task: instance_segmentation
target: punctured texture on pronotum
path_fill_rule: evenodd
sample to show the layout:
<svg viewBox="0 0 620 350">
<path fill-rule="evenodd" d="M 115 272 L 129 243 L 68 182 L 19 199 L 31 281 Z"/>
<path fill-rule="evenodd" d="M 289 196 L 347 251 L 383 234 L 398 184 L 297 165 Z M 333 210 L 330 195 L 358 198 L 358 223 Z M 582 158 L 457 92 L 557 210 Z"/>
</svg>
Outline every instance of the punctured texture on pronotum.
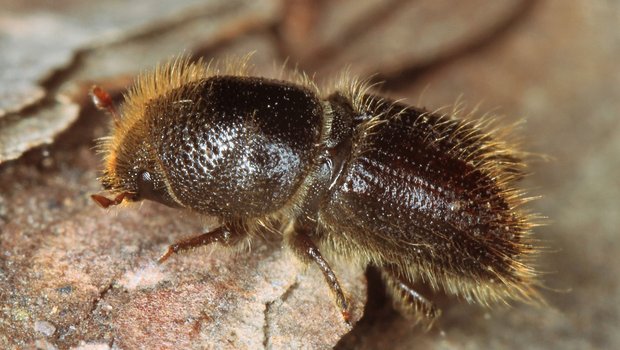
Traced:
<svg viewBox="0 0 620 350">
<path fill-rule="evenodd" d="M 139 77 L 117 113 L 104 91 L 93 90 L 94 100 L 114 116 L 111 135 L 99 141 L 106 162 L 101 184 L 116 197 L 92 196 L 103 207 L 145 199 L 219 218 L 221 227 L 170 246 L 160 263 L 176 252 L 211 243 L 236 246 L 249 242 L 262 228 L 282 233 L 285 245 L 302 261 L 320 268 L 346 322 L 349 318 L 347 300 L 328 261 L 339 259 L 363 266 L 372 265 L 379 269 L 398 308 L 414 319 L 431 323 L 440 313 L 427 296 L 420 295 L 413 286 L 419 283 L 485 305 L 513 300 L 540 302 L 537 275 L 531 261 L 537 251 L 529 237 L 536 218 L 521 207 L 528 200 L 514 184 L 525 174 L 524 154 L 510 144 L 507 130 L 489 131 L 488 120 L 459 119 L 454 115 L 428 111 L 391 100 L 372 93 L 368 84 L 344 74 L 328 89 L 320 89 L 303 74 L 293 73 L 290 80 L 253 77 L 247 73 L 246 60 L 226 64 L 225 68 L 179 58 Z"/>
</svg>

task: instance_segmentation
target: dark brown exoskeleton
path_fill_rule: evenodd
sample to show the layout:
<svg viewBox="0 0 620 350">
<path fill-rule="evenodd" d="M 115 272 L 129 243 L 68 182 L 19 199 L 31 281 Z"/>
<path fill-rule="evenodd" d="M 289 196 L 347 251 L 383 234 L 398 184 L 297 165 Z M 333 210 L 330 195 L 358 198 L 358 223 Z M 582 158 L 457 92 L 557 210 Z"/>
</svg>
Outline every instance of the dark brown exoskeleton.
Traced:
<svg viewBox="0 0 620 350">
<path fill-rule="evenodd" d="M 349 318 L 346 298 L 326 258 L 335 255 L 361 265 L 373 265 L 380 270 L 392 297 L 403 310 L 418 319 L 434 319 L 440 312 L 413 288 L 414 281 L 482 304 L 513 299 L 537 300 L 535 271 L 527 264 L 535 249 L 527 242 L 532 219 L 518 207 L 525 201 L 512 184 L 523 175 L 521 155 L 494 133 L 487 133 L 477 124 L 407 106 L 369 93 L 364 85 L 353 81 L 324 96 L 308 80 L 297 83 L 233 74 L 216 74 L 200 62 L 192 64 L 182 58 L 141 77 L 116 116 L 112 136 L 102 141 L 107 163 L 102 180 L 104 188 L 117 196 L 112 200 L 96 194 L 92 197 L 104 207 L 128 201 L 147 199 L 219 218 L 221 227 L 173 245 L 160 259 L 160 263 L 174 253 L 213 242 L 231 246 L 247 240 L 261 224 L 281 229 L 285 244 L 304 262 L 313 263 L 321 270 L 347 323 Z M 92 93 L 98 104 L 111 111 L 109 96 L 97 89 Z"/>
</svg>

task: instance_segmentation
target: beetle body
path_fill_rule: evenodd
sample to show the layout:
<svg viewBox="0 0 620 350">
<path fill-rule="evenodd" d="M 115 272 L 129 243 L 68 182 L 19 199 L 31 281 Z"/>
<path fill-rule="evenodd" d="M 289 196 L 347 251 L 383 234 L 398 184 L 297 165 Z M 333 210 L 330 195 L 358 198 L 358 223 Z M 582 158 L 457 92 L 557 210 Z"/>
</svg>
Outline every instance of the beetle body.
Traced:
<svg viewBox="0 0 620 350">
<path fill-rule="evenodd" d="M 412 286 L 418 282 L 485 304 L 495 301 L 537 299 L 535 272 L 528 263 L 534 251 L 528 240 L 531 218 L 518 208 L 524 201 L 512 185 L 523 173 L 521 155 L 502 140 L 473 123 L 407 106 L 368 92 L 366 85 L 351 80 L 323 96 L 309 80 L 299 79 L 297 83 L 235 74 L 217 74 L 199 62 L 191 64 L 182 58 L 142 77 L 128 96 L 111 137 L 102 143 L 107 162 L 102 181 L 106 189 L 122 196 L 119 201 L 148 199 L 220 218 L 222 227 L 171 247 L 162 260 L 177 251 L 213 242 L 234 245 L 253 235 L 258 224 L 282 231 L 285 243 L 302 261 L 316 263 L 322 270 L 344 316 L 348 321 L 347 302 L 336 278 L 321 252 L 363 265 L 371 264 L 380 269 L 391 293 L 405 311 L 417 318 L 433 319 L 440 313 L 429 300 L 416 293 Z"/>
</svg>

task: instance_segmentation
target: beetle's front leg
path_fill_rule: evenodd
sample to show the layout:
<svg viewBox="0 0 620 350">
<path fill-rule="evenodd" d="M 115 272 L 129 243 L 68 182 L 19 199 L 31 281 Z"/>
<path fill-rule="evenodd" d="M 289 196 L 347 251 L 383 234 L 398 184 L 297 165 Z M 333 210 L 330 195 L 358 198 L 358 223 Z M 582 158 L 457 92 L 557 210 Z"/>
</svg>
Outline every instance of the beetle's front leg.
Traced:
<svg viewBox="0 0 620 350">
<path fill-rule="evenodd" d="M 335 299 L 335 301 L 346 323 L 351 326 L 350 317 L 348 308 L 348 304 L 341 287 L 335 274 L 327 262 L 323 257 L 318 248 L 312 240 L 310 235 L 316 227 L 308 224 L 304 225 L 296 223 L 292 232 L 288 232 L 285 241 L 295 255 L 303 262 L 307 264 L 314 262 L 319 268 L 323 274 L 326 281 Z"/>
<path fill-rule="evenodd" d="M 183 240 L 169 246 L 167 250 L 158 260 L 160 264 L 167 260 L 171 255 L 179 252 L 215 243 L 219 243 L 228 246 L 232 246 L 240 242 L 243 238 L 247 237 L 247 233 L 242 225 L 224 224 L 223 225 L 211 231 L 192 237 Z"/>
</svg>

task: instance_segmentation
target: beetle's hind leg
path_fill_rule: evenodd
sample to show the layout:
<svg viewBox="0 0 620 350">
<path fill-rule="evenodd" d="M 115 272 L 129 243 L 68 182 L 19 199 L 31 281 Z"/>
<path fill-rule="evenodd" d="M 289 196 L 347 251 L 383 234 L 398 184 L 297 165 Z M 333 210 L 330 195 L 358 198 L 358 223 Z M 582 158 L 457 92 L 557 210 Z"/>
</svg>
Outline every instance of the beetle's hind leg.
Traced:
<svg viewBox="0 0 620 350">
<path fill-rule="evenodd" d="M 420 294 L 415 290 L 413 281 L 399 273 L 390 267 L 382 267 L 380 270 L 387 289 L 393 300 L 396 308 L 400 310 L 404 315 L 416 321 L 427 325 L 427 328 L 430 328 L 435 320 L 440 316 L 441 312 L 432 302 Z"/>
</svg>

